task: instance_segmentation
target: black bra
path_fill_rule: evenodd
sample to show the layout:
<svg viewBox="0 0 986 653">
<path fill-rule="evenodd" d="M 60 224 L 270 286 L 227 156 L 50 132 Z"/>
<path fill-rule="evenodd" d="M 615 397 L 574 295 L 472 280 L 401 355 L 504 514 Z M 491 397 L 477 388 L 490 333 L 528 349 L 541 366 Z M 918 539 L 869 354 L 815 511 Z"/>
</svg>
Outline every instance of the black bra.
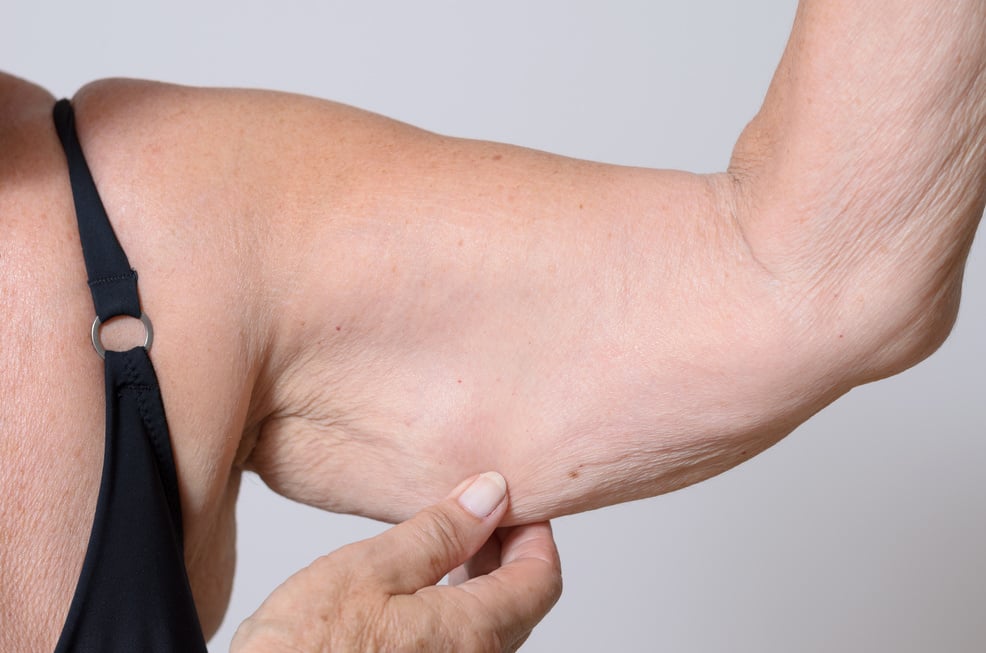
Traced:
<svg viewBox="0 0 986 653">
<path fill-rule="evenodd" d="M 85 263 L 97 317 L 92 328 L 93 345 L 105 359 L 106 424 L 104 461 L 97 505 L 82 571 L 55 653 L 207 653 L 184 563 L 182 519 L 176 473 L 168 428 L 156 375 L 147 352 L 152 340 L 151 323 L 141 310 L 137 288 L 137 277 L 114 234 L 79 145 L 72 107 L 66 99 L 55 104 L 53 118 L 67 159 Z M 122 314 L 142 319 L 148 332 L 145 345 L 124 352 L 104 351 L 99 338 L 99 324 Z"/>
</svg>

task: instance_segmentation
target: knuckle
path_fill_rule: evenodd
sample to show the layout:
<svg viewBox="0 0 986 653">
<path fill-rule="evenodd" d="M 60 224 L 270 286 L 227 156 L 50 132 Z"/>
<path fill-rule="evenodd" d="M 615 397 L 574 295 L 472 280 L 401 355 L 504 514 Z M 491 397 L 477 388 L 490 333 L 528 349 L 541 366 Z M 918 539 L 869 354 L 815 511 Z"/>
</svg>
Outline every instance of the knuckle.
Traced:
<svg viewBox="0 0 986 653">
<path fill-rule="evenodd" d="M 435 507 L 429 507 L 422 511 L 423 522 L 418 532 L 426 551 L 430 551 L 429 560 L 434 569 L 441 568 L 441 572 L 447 571 L 446 567 L 450 567 L 457 563 L 462 546 L 464 535 L 460 526 L 453 518 L 444 511 Z"/>
<path fill-rule="evenodd" d="M 550 600 L 550 604 L 553 605 L 559 600 L 562 595 L 564 587 L 563 577 L 560 569 L 556 564 L 552 569 L 550 578 L 546 584 L 546 592 Z"/>
<path fill-rule="evenodd" d="M 556 556 L 552 559 L 540 560 L 529 578 L 533 590 L 531 595 L 539 598 L 538 605 L 544 604 L 547 610 L 558 602 L 563 592 L 564 584 L 560 562 Z"/>
</svg>

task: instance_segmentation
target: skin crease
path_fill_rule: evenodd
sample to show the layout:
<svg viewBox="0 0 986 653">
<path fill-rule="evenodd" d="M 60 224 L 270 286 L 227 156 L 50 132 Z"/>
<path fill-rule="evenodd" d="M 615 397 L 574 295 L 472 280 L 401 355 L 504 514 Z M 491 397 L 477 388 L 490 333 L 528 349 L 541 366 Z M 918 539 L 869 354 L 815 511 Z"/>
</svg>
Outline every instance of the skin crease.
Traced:
<svg viewBox="0 0 986 653">
<path fill-rule="evenodd" d="M 93 83 L 75 97 L 80 137 L 115 229 L 141 279 L 141 298 L 157 332 L 152 357 L 160 379 L 180 476 L 189 568 L 205 630 L 214 631 L 226 606 L 233 561 L 233 508 L 241 469 L 255 469 L 277 492 L 326 509 L 398 521 L 440 498 L 461 478 L 490 468 L 503 472 L 512 488 L 507 524 L 533 521 L 668 491 L 712 476 L 760 452 L 852 386 L 896 373 L 929 355 L 946 337 L 955 316 L 964 260 L 983 209 L 986 172 L 985 8 L 978 2 L 857 3 L 805 1 L 762 110 L 740 137 L 728 172 L 706 176 L 604 166 L 501 145 L 444 138 L 341 105 L 273 93 L 206 90 L 120 80 Z M 24 81 L 0 75 L 0 220 L 0 300 L 9 314 L 0 329 L 4 373 L 0 379 L 0 459 L 25 461 L 0 471 L 0 545 L 13 554 L 0 561 L 0 650 L 51 650 L 59 632 L 83 557 L 98 481 L 102 447 L 102 371 L 86 334 L 92 315 L 64 166 L 49 116 L 54 97 Z M 133 342 L 132 325 L 117 326 L 119 342 Z"/>
</svg>

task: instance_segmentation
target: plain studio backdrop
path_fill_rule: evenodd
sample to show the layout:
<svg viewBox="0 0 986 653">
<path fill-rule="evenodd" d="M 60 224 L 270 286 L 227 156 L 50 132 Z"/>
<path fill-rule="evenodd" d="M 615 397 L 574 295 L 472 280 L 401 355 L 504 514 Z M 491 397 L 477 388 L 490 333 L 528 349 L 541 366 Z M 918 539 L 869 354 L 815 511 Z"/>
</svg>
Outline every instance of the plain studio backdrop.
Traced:
<svg viewBox="0 0 986 653">
<path fill-rule="evenodd" d="M 986 650 L 986 259 L 982 234 L 970 258 L 959 322 L 940 352 L 901 376 L 854 390 L 766 453 L 708 482 L 665 496 L 555 521 L 565 574 L 566 594 L 526 645 L 525 651 L 980 652 Z M 130 76 L 197 85 L 266 87 L 335 99 L 447 134 L 514 143 L 581 158 L 705 172 L 724 169 L 738 132 L 757 110 L 784 46 L 795 10 L 795 0 L 655 2 L 330 2 L 174 1 L 158 4 L 102 0 L 86 2 L 5 2 L 0 27 L 0 67 L 66 96 L 95 77 Z M 322 513 L 274 496 L 254 475 L 246 477 L 239 502 L 239 564 L 230 611 L 210 650 L 226 651 L 234 629 L 280 581 L 322 554 L 384 528 L 368 520 Z"/>
</svg>

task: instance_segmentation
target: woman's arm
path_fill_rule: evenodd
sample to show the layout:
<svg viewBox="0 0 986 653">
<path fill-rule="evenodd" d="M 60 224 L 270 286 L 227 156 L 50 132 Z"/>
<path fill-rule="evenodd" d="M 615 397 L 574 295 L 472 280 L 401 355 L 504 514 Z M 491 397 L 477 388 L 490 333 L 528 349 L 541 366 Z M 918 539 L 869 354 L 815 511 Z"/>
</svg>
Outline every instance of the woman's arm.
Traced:
<svg viewBox="0 0 986 653">
<path fill-rule="evenodd" d="M 957 311 L 963 265 L 986 202 L 986 40 L 986 7 L 980 2 L 864 2 L 822 0 L 801 2 L 788 46 L 759 115 L 748 125 L 735 149 L 729 172 L 736 182 L 737 214 L 757 259 L 781 281 L 796 284 L 802 321 L 826 324 L 828 337 L 816 343 L 831 353 L 830 368 L 852 385 L 899 372 L 930 354 L 946 337 Z"/>
<path fill-rule="evenodd" d="M 360 116 L 348 124 L 335 114 L 311 133 L 333 133 L 312 149 L 331 148 L 330 167 L 343 160 L 351 166 L 336 180 L 335 203 L 281 233 L 294 259 L 267 277 L 278 292 L 278 324 L 269 377 L 256 445 L 246 463 L 283 494 L 329 509 L 399 520 L 462 472 L 499 464 L 515 490 L 510 520 L 580 510 L 665 491 L 699 480 L 751 456 L 785 433 L 787 414 L 807 401 L 793 381 L 803 368 L 787 355 L 797 344 L 787 338 L 777 285 L 754 261 L 728 211 L 721 180 L 682 173 L 615 168 L 499 145 L 442 138 Z M 399 496 L 374 481 L 389 475 L 401 478 Z M 300 189 L 317 183 L 328 173 L 314 170 L 311 179 L 296 180 Z M 332 144 L 344 134 L 353 147 L 344 151 Z"/>
<path fill-rule="evenodd" d="M 534 520 L 669 491 L 717 474 L 766 448 L 852 386 L 902 370 L 930 353 L 948 334 L 956 309 L 963 262 L 984 205 L 985 11 L 980 3 L 848 3 L 804 2 L 763 110 L 742 135 L 727 174 L 707 176 L 603 166 L 500 145 L 442 138 L 347 109 L 285 100 L 308 142 L 284 141 L 289 197 L 306 197 L 309 188 L 323 188 L 327 200 L 279 215 L 278 251 L 291 253 L 270 277 L 280 312 L 271 368 L 247 464 L 284 495 L 331 509 L 399 520 L 432 499 L 454 478 L 489 467 L 502 469 L 513 487 L 512 521 Z M 399 497 L 375 479 L 401 478 Z"/>
<path fill-rule="evenodd" d="M 228 333 L 231 312 L 244 313 L 250 353 L 260 358 L 246 379 L 249 407 L 235 413 L 245 435 L 238 453 L 224 440 L 224 458 L 257 470 L 277 491 L 328 509 L 400 520 L 439 497 L 455 479 L 488 468 L 501 469 L 513 488 L 511 520 L 533 520 L 669 491 L 716 474 L 761 451 L 854 385 L 902 370 L 928 354 L 945 338 L 954 316 L 962 267 L 984 200 L 984 11 L 980 3 L 848 3 L 804 2 L 763 109 L 739 140 L 729 172 L 707 176 L 605 166 L 502 145 L 445 138 L 349 108 L 294 96 L 234 91 L 198 91 L 115 82 L 89 88 L 79 96 L 79 116 L 94 116 L 89 148 L 98 169 L 114 170 L 108 192 L 134 185 L 145 207 L 171 207 L 178 187 L 193 216 L 208 212 L 210 219 L 163 220 L 153 247 L 166 261 L 205 257 L 231 284 L 193 312 Z M 127 161 L 100 164 L 98 147 L 126 135 Z M 170 284 L 156 269 L 142 270 L 146 284 Z M 148 195 L 146 179 L 160 180 L 161 196 Z M 151 239 L 133 236 L 133 248 Z"/>
</svg>

